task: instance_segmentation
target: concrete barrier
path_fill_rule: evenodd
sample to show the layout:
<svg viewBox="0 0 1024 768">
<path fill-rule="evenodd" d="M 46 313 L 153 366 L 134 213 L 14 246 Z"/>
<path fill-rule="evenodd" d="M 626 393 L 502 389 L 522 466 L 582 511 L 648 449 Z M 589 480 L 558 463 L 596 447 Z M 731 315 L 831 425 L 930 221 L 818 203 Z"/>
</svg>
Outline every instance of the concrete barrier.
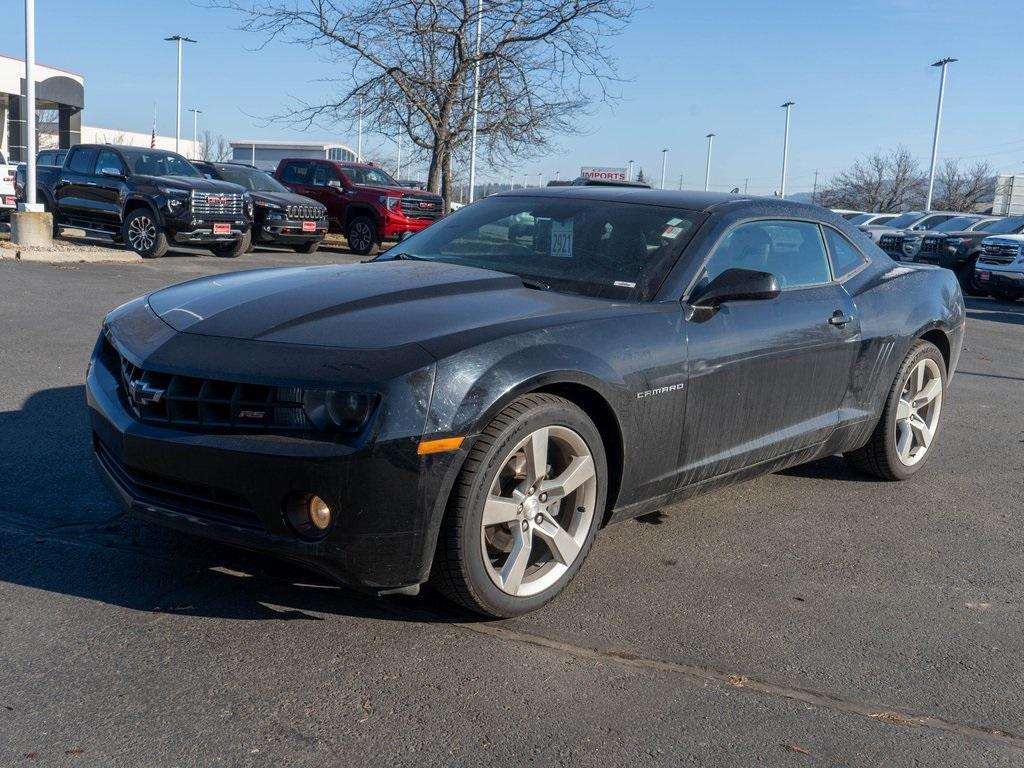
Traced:
<svg viewBox="0 0 1024 768">
<path fill-rule="evenodd" d="M 53 235 L 53 221 L 52 214 L 47 212 L 12 212 L 11 217 L 11 238 L 12 242 L 27 249 L 38 248 L 48 248 L 52 245 Z"/>
</svg>

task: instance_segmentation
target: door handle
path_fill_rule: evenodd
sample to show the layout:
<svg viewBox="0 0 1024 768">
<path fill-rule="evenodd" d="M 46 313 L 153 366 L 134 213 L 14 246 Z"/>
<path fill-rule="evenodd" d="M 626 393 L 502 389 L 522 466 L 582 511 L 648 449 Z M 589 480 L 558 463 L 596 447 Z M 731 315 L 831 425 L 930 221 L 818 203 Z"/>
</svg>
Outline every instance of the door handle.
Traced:
<svg viewBox="0 0 1024 768">
<path fill-rule="evenodd" d="M 834 326 L 841 327 L 851 323 L 854 319 L 852 315 L 846 315 L 840 310 L 836 310 L 827 322 Z"/>
</svg>

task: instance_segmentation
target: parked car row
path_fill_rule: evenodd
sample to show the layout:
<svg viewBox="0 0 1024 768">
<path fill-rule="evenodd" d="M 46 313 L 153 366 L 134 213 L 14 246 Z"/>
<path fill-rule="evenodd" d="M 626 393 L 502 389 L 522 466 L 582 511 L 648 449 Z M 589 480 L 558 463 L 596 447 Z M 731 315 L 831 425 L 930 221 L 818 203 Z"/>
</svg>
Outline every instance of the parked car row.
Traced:
<svg viewBox="0 0 1024 768">
<path fill-rule="evenodd" d="M 287 246 L 301 253 L 313 253 L 329 231 L 344 234 L 352 251 L 364 256 L 385 242 L 425 228 L 445 214 L 440 196 L 402 186 L 380 168 L 367 164 L 305 159 L 282 159 L 274 175 L 241 163 L 190 161 L 172 151 L 126 146 L 81 144 L 65 150 L 42 151 L 37 158 L 37 199 L 53 215 L 55 235 L 68 226 L 123 243 L 146 259 L 160 257 L 174 244 L 204 246 L 219 256 L 236 257 L 258 245 Z M 11 199 L 25 199 L 25 177 L 23 165 L 15 172 Z"/>
<path fill-rule="evenodd" d="M 1007 217 L 940 211 L 909 211 L 899 214 L 875 214 L 836 210 L 838 214 L 855 224 L 871 238 L 894 260 L 939 265 L 955 272 L 964 293 L 970 295 L 990 294 L 1003 300 L 1015 300 L 1024 296 L 1024 216 Z"/>
</svg>

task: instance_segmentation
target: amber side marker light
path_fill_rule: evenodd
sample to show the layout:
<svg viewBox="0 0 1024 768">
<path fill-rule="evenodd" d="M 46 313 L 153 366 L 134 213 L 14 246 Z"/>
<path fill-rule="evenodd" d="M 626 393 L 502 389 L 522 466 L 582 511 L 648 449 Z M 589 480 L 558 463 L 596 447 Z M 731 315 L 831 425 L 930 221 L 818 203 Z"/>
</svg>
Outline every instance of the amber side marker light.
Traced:
<svg viewBox="0 0 1024 768">
<path fill-rule="evenodd" d="M 459 449 L 464 441 L 464 437 L 454 437 L 421 441 L 418 446 L 417 451 L 418 455 L 426 455 L 454 451 Z"/>
</svg>

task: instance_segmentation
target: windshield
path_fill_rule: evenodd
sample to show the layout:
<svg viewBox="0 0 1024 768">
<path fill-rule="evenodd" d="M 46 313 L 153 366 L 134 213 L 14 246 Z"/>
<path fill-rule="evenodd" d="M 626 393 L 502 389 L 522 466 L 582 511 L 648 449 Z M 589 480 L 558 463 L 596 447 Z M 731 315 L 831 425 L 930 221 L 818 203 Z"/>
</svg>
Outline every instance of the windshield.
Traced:
<svg viewBox="0 0 1024 768">
<path fill-rule="evenodd" d="M 1024 217 L 1019 216 L 998 220 L 984 230 L 989 234 L 1014 234 L 1019 232 L 1024 226 Z"/>
<path fill-rule="evenodd" d="M 397 187 L 402 186 L 386 172 L 374 167 L 352 166 L 343 166 L 344 173 L 351 183 L 358 185 L 383 186 L 393 186 Z"/>
<path fill-rule="evenodd" d="M 900 215 L 886 223 L 884 226 L 895 228 L 905 228 L 923 216 L 918 212 L 909 212 Z"/>
<path fill-rule="evenodd" d="M 122 149 L 122 153 L 133 173 L 141 175 L 159 176 L 175 176 L 196 177 L 200 175 L 196 168 L 183 157 L 174 153 L 156 150 Z"/>
<path fill-rule="evenodd" d="M 964 231 L 981 220 L 977 217 L 962 216 L 950 219 L 932 228 L 933 231 L 944 232 Z"/>
<path fill-rule="evenodd" d="M 290 192 L 287 188 L 266 173 L 257 169 L 242 166 L 222 165 L 214 166 L 218 175 L 222 180 L 240 185 L 249 190 L 260 192 Z"/>
<path fill-rule="evenodd" d="M 595 297 L 639 301 L 651 299 L 694 232 L 701 217 L 695 212 L 650 205 L 629 204 L 560 197 L 508 197 L 491 197 L 464 208 L 382 254 L 381 260 L 408 258 L 478 267 L 515 274 L 543 288 Z"/>
</svg>

